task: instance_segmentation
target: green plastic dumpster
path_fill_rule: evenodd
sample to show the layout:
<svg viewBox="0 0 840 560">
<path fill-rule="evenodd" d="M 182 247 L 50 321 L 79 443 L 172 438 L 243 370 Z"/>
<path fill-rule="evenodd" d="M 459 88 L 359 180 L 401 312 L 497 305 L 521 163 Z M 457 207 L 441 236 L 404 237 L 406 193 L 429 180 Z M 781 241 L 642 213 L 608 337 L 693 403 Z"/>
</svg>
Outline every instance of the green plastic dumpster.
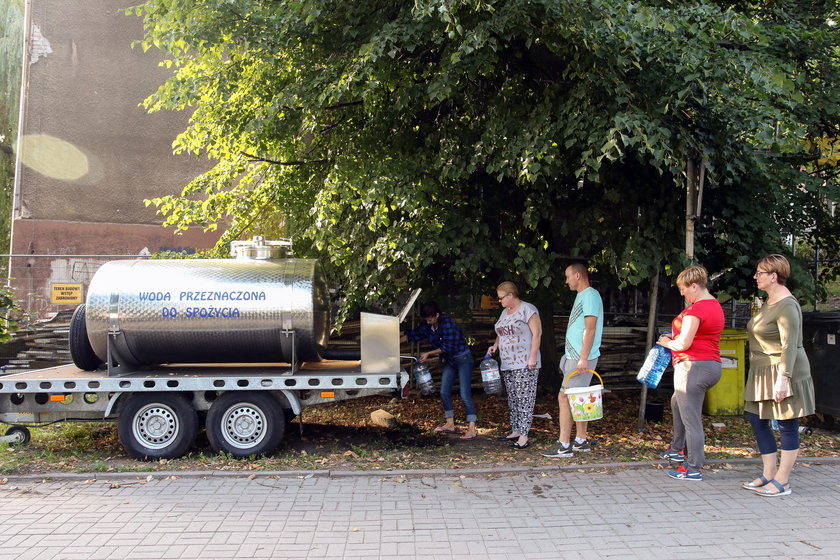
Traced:
<svg viewBox="0 0 840 560">
<path fill-rule="evenodd" d="M 744 387 L 746 378 L 745 359 L 745 349 L 748 333 L 743 330 L 725 328 L 721 336 L 720 349 L 722 368 L 722 375 L 720 381 L 713 387 L 707 391 L 704 403 L 703 412 L 709 415 L 736 416 L 744 414 Z"/>
</svg>

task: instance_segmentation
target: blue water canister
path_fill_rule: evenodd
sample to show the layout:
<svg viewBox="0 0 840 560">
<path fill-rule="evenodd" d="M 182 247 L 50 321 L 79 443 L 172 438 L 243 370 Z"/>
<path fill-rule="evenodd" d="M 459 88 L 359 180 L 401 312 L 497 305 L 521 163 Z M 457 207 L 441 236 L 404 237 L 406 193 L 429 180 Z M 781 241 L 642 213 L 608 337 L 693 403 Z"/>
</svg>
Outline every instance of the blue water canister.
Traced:
<svg viewBox="0 0 840 560">
<path fill-rule="evenodd" d="M 497 394 L 501 392 L 502 386 L 500 375 L 499 365 L 497 361 L 487 354 L 480 363 L 479 367 L 482 379 L 483 387 L 486 394 Z"/>
<path fill-rule="evenodd" d="M 430 371 L 425 364 L 416 360 L 412 367 L 412 371 L 422 396 L 428 396 L 435 393 L 435 388 Z"/>
<path fill-rule="evenodd" d="M 656 388 L 660 382 L 663 374 L 672 360 L 672 354 L 670 350 L 656 343 L 649 352 L 645 361 L 637 375 L 637 380 L 643 384 L 650 388 Z"/>
</svg>

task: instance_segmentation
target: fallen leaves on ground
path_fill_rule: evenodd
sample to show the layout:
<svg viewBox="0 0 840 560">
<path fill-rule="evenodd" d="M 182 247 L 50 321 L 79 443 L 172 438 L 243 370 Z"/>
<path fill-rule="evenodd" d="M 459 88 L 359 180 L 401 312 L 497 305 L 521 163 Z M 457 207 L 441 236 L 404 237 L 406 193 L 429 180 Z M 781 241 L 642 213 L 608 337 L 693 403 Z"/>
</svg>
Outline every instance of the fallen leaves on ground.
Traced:
<svg viewBox="0 0 840 560">
<path fill-rule="evenodd" d="M 645 422 L 643 431 L 638 430 L 639 392 L 610 393 L 604 394 L 604 418 L 589 423 L 589 437 L 597 443 L 590 453 L 576 453 L 573 458 L 557 459 L 543 457 L 540 453 L 557 439 L 559 428 L 557 422 L 558 408 L 556 394 L 542 393 L 538 396 L 528 449 L 516 450 L 496 438 L 510 433 L 506 397 L 497 395 L 489 396 L 475 390 L 474 395 L 478 412 L 478 438 L 466 441 L 458 439 L 466 428 L 463 407 L 455 395 L 456 434 L 440 434 L 433 431 L 444 419 L 439 398 L 413 396 L 407 399 L 373 396 L 305 409 L 303 415 L 304 434 L 300 434 L 296 421 L 290 425 L 280 448 L 269 457 L 240 459 L 213 453 L 205 438 L 199 437 L 194 449 L 185 457 L 145 463 L 128 458 L 119 445 L 115 426 L 108 424 L 54 426 L 33 431 L 33 440 L 29 445 L 0 456 L 0 473 L 69 471 L 192 470 L 256 471 L 261 470 L 352 470 L 459 469 L 523 466 L 564 465 L 596 466 L 606 463 L 655 460 L 658 452 L 665 448 L 671 437 L 671 418 L 667 403 L 663 420 L 658 423 Z M 742 417 L 705 416 L 707 458 L 719 459 L 757 456 L 751 429 Z M 816 429 L 812 435 L 802 435 L 803 455 L 820 456 L 838 456 L 840 434 Z M 384 428 L 371 425 L 370 412 L 382 408 L 400 419 L 396 428 Z M 712 423 L 724 423 L 727 429 L 720 431 L 712 427 Z M 69 438 L 60 430 L 70 430 L 73 436 Z"/>
</svg>

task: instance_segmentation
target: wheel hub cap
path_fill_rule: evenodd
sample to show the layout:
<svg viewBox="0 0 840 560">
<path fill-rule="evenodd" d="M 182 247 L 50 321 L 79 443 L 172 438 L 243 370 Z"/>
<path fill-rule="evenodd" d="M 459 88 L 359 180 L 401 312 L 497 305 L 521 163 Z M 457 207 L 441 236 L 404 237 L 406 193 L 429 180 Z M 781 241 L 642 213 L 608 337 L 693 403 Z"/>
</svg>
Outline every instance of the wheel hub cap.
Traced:
<svg viewBox="0 0 840 560">
<path fill-rule="evenodd" d="M 144 408 L 137 412 L 133 426 L 135 438 L 148 448 L 161 449 L 169 445 L 174 438 L 178 436 L 179 427 L 176 415 L 172 409 L 164 405 L 156 404 Z"/>
<path fill-rule="evenodd" d="M 223 428 L 224 436 L 228 443 L 235 447 L 245 449 L 257 445 L 265 437 L 265 417 L 263 411 L 252 405 L 238 405 L 228 409 L 224 416 L 225 422 Z"/>
</svg>

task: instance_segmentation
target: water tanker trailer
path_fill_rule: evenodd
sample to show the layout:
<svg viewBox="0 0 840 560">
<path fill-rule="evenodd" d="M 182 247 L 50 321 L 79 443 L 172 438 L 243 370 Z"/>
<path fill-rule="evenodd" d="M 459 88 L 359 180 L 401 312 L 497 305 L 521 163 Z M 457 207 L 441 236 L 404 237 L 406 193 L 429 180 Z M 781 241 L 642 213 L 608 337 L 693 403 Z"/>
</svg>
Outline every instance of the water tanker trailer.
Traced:
<svg viewBox="0 0 840 560">
<path fill-rule="evenodd" d="M 279 446 L 289 421 L 308 406 L 382 393 L 403 393 L 409 378 L 399 362 L 399 327 L 420 292 L 415 290 L 399 317 L 362 312 L 360 349 L 336 351 L 326 346 L 330 324 L 327 286 L 316 260 L 290 258 L 290 242 L 255 239 L 231 244 L 232 259 L 115 261 L 104 264 L 91 280 L 85 303 L 75 310 L 70 327 L 70 350 L 73 364 L 0 377 L 0 422 L 13 425 L 2 439 L 21 443 L 29 440 L 28 426 L 64 421 L 117 421 L 120 440 L 130 456 L 149 460 L 179 457 L 189 449 L 203 421 L 212 448 L 239 457 L 269 453 Z"/>
</svg>

